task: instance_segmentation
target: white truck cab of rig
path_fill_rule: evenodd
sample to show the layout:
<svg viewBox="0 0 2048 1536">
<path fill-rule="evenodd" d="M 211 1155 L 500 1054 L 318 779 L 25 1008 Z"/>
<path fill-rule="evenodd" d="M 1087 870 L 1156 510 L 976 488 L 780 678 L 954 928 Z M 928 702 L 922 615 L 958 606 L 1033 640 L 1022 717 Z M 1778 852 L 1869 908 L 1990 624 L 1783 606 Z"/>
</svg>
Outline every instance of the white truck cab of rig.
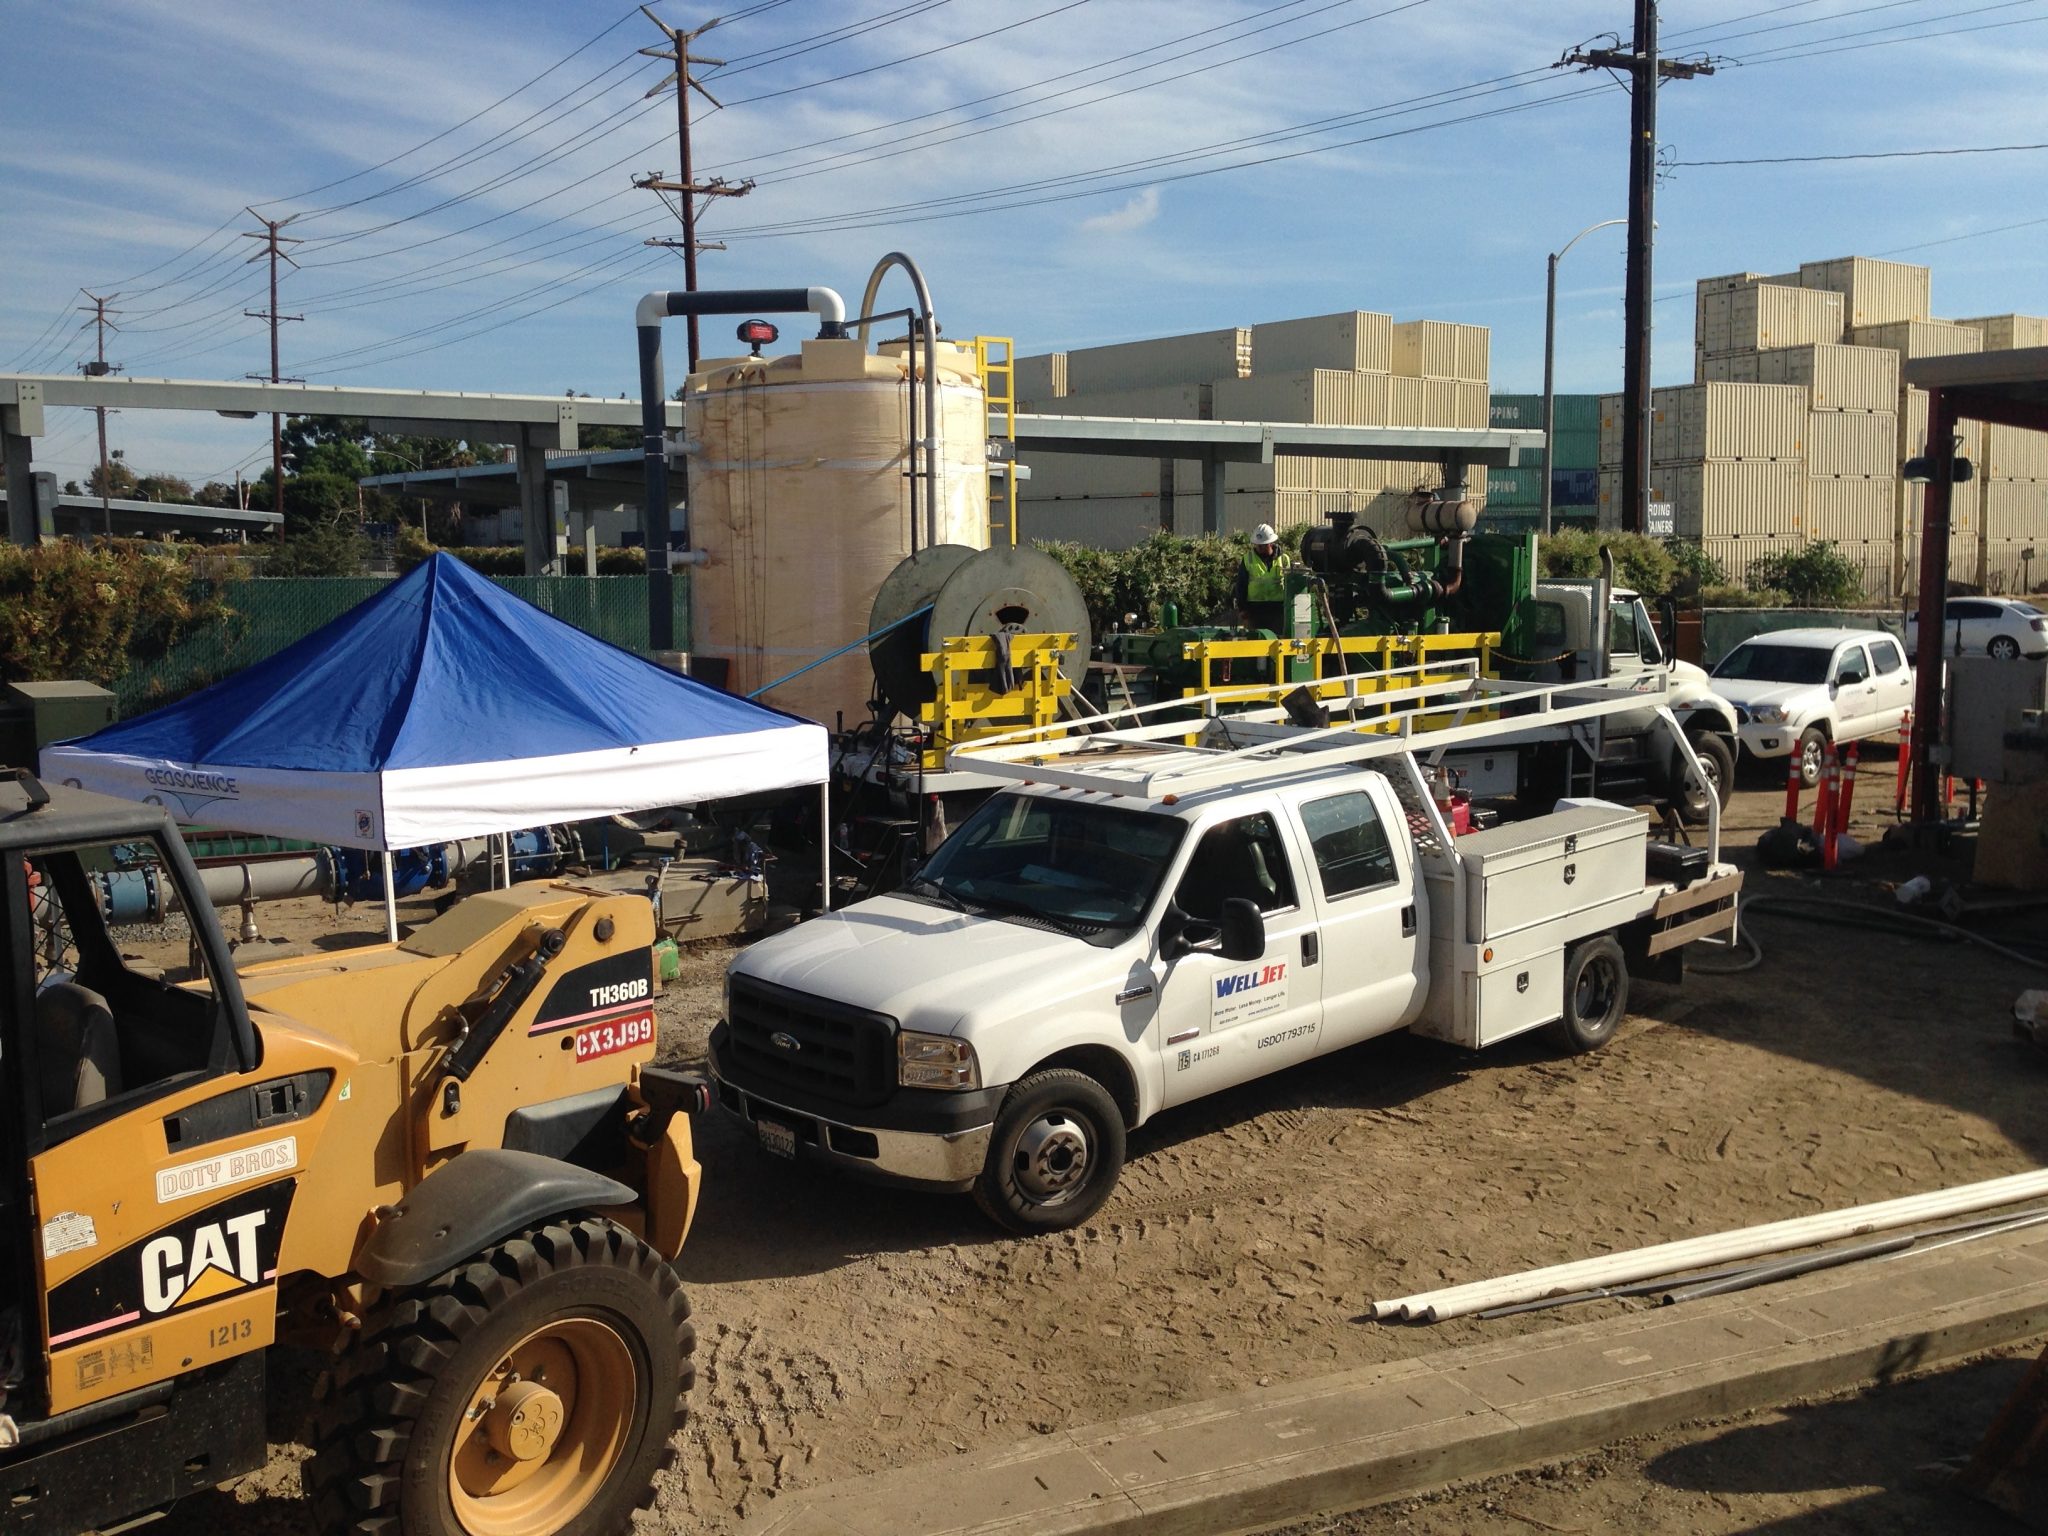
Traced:
<svg viewBox="0 0 2048 1536">
<path fill-rule="evenodd" d="M 1703 849 L 1652 848 L 1644 812 L 1597 800 L 1458 836 L 1433 759 L 1524 733 L 1651 707 L 1674 749 L 1700 768 L 1672 711 L 1626 682 L 1554 685 L 1500 682 L 1467 672 L 1341 681 L 1322 724 L 1312 706 L 1221 714 L 1216 700 L 1182 700 L 1082 726 L 1061 724 L 959 749 L 960 765 L 1012 781 L 960 826 L 903 889 L 820 917 L 748 949 L 729 969 L 725 1015 L 710 1043 L 720 1102 L 750 1123 L 763 1148 L 897 1183 L 972 1193 L 995 1222 L 1020 1233 L 1073 1227 L 1101 1208 L 1122 1166 L 1126 1134 L 1164 1109 L 1403 1028 L 1476 1049 L 1547 1024 L 1575 1051 L 1601 1046 L 1625 1017 L 1630 971 L 1676 978 L 1684 944 L 1733 933 L 1740 874 L 1720 863 L 1715 798 Z"/>
</svg>

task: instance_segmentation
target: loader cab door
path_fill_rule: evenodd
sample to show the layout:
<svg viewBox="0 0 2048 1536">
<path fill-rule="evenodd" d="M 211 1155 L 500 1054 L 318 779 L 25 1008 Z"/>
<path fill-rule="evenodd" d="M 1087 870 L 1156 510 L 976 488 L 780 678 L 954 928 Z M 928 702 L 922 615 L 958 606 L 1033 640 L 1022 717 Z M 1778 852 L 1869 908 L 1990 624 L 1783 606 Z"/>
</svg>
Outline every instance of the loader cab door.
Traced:
<svg viewBox="0 0 2048 1536">
<path fill-rule="evenodd" d="M 232 977 L 221 983 L 222 955 L 210 914 L 167 944 L 163 928 L 108 922 L 126 914 L 124 875 L 187 884 L 190 862 L 145 838 L 63 845 L 7 856 L 4 1079 L 14 1147 L 10 1168 L 27 1168 L 6 1268 L 25 1288 L 15 1301 L 24 1357 L 42 1377 L 42 1411 L 61 1412 L 260 1348 L 274 1337 L 276 1261 L 299 1162 L 290 1126 L 260 1125 L 264 1102 L 244 1082 L 253 1054 Z"/>
</svg>

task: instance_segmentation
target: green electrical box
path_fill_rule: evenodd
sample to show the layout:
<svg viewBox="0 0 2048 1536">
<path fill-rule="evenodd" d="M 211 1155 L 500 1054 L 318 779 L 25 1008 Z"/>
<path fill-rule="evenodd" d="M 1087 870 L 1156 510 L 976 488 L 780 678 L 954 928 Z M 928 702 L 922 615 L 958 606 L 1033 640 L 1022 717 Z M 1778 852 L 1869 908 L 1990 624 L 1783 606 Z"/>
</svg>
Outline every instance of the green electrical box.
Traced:
<svg viewBox="0 0 2048 1536">
<path fill-rule="evenodd" d="M 37 768 L 40 749 L 52 743 L 91 734 L 117 721 L 117 698 L 111 691 L 85 681 L 67 681 L 10 683 L 0 690 L 0 765 Z"/>
</svg>

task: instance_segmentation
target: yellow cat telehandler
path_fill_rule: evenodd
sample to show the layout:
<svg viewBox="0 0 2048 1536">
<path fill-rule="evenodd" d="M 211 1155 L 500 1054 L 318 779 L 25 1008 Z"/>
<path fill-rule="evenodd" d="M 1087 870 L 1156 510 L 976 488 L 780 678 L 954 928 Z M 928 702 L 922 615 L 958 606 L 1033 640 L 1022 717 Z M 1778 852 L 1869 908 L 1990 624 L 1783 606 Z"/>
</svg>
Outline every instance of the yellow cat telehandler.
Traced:
<svg viewBox="0 0 2048 1536">
<path fill-rule="evenodd" d="M 41 783 L 19 770 L 0 789 L 0 1389 L 0 1531 L 116 1530 L 263 1463 L 274 1344 L 325 1351 L 305 1474 L 316 1529 L 369 1533 L 600 1533 L 620 1529 L 646 1500 L 680 1423 L 695 1336 L 674 1270 L 699 1192 L 688 1115 L 706 1106 L 702 1082 L 654 1067 L 654 919 L 647 900 L 543 883 L 471 897 L 399 943 L 235 967 L 184 846 L 160 809 Z M 167 882 L 190 927 L 189 963 L 165 969 L 124 956 L 112 893 L 133 879 Z"/>
</svg>

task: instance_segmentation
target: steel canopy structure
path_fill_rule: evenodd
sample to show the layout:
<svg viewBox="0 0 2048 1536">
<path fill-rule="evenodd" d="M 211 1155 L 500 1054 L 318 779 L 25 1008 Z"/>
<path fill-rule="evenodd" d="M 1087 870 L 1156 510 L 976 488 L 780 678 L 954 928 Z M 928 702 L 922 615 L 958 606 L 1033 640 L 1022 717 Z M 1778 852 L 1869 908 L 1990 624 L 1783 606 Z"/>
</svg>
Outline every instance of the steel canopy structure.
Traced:
<svg viewBox="0 0 2048 1536">
<path fill-rule="evenodd" d="M 22 544 L 37 541 L 32 484 L 34 438 L 45 435 L 48 410 L 58 408 L 194 411 L 249 418 L 270 414 L 363 418 L 372 431 L 452 437 L 509 444 L 517 450 L 514 469 L 523 517 L 528 572 L 541 574 L 556 554 L 555 528 L 545 492 L 546 451 L 577 449 L 582 426 L 639 427 L 639 401 L 565 396 L 426 391 L 248 381 L 142 379 L 111 375 L 92 377 L 67 374 L 0 374 L 0 455 L 5 457 L 9 539 Z M 665 415 L 671 428 L 681 425 L 681 404 L 669 401 Z M 666 529 L 658 529 L 649 543 L 666 544 Z"/>
<path fill-rule="evenodd" d="M 1941 799 L 1934 755 L 1943 705 L 1942 610 L 1947 593 L 1949 546 L 1957 425 L 1964 419 L 2037 431 L 2048 431 L 2048 347 L 1907 360 L 1902 371 L 1904 384 L 1929 391 L 1928 472 L 1921 539 L 1916 674 L 1913 819 L 1928 824 L 1939 818 Z"/>
<path fill-rule="evenodd" d="M 284 522 L 282 514 L 261 510 L 121 498 L 106 499 L 87 494 L 65 494 L 58 496 L 54 509 L 55 533 L 87 537 L 102 531 L 109 520 L 116 535 L 148 536 L 166 532 L 188 536 L 222 535 L 242 539 L 276 529 Z M 0 494 L 0 507 L 8 501 Z"/>
</svg>

